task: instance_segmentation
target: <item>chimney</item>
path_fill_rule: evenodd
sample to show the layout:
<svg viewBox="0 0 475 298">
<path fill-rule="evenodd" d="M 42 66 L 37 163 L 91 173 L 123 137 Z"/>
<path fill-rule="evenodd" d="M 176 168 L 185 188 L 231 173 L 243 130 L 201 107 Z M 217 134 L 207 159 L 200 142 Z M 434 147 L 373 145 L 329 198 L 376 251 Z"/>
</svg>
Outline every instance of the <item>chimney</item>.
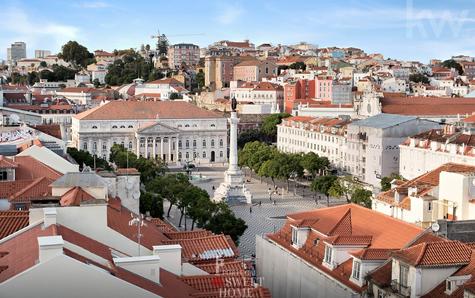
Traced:
<svg viewBox="0 0 475 298">
<path fill-rule="evenodd" d="M 156 283 L 160 283 L 160 257 L 157 255 L 149 255 L 147 256 L 123 257 L 113 259 L 115 265 L 148 279 Z"/>
<path fill-rule="evenodd" d="M 394 195 L 394 199 L 396 203 L 400 203 L 400 195 L 398 191 L 396 190 L 395 189 Z"/>
<path fill-rule="evenodd" d="M 45 236 L 43 237 L 38 237 L 39 255 L 39 262 L 42 263 L 54 258 L 55 257 L 63 254 L 63 250 L 64 242 L 62 236 Z"/>
<path fill-rule="evenodd" d="M 57 219 L 57 213 L 56 208 L 43 208 L 44 218 L 44 226 L 47 227 L 51 225 L 56 225 Z"/>
<path fill-rule="evenodd" d="M 174 245 L 165 245 L 153 246 L 153 255 L 159 256 L 162 261 L 161 263 L 161 267 L 166 270 L 171 272 L 179 276 L 181 275 L 182 271 L 181 253 L 182 247 L 178 244 Z"/>
</svg>

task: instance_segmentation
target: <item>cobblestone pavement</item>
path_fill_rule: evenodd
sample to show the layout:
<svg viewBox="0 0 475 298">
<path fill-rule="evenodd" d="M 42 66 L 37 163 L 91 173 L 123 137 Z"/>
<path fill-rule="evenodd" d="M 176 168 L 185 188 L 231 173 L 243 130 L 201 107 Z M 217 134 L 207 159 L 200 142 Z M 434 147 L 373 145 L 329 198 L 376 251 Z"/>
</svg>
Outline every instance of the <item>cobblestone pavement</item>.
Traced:
<svg viewBox="0 0 475 298">
<path fill-rule="evenodd" d="M 255 253 L 255 237 L 257 234 L 261 235 L 279 230 L 285 222 L 285 215 L 292 213 L 319 208 L 326 207 L 327 201 L 322 199 L 317 205 L 312 195 L 305 196 L 295 195 L 292 190 L 288 194 L 286 190 L 282 195 L 282 189 L 278 188 L 278 194 L 272 194 L 272 200 L 269 200 L 268 188 L 272 186 L 264 183 L 260 183 L 258 179 L 244 178 L 251 180 L 246 185 L 253 195 L 253 203 L 252 207 L 248 204 L 233 206 L 231 208 L 238 218 L 242 218 L 248 226 L 247 229 L 240 239 L 239 248 L 241 255 L 248 256 Z M 207 190 L 211 197 L 213 193 L 212 187 L 217 188 L 223 180 L 223 173 L 225 169 L 221 167 L 208 167 L 199 169 L 199 173 L 193 173 L 199 175 L 200 172 L 202 176 L 208 178 L 204 182 L 194 181 L 193 184 Z M 180 213 L 176 208 L 172 208 L 171 216 L 169 219 L 176 227 L 179 223 Z M 329 201 L 331 205 L 343 203 L 345 201 L 333 199 Z M 187 219 L 187 228 L 190 230 L 191 220 Z M 168 204 L 165 200 L 164 207 L 166 212 L 168 208 Z M 184 223 L 180 229 L 184 229 Z"/>
</svg>

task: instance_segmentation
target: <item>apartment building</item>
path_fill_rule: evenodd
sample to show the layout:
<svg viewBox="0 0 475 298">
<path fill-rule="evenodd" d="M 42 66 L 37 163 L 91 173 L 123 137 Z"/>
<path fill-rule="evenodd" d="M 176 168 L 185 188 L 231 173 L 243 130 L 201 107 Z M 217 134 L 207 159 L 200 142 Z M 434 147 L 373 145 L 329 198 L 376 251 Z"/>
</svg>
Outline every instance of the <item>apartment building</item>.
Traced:
<svg viewBox="0 0 475 298">
<path fill-rule="evenodd" d="M 175 69 L 179 68 L 182 64 L 189 66 L 196 66 L 199 62 L 200 54 L 200 50 L 199 46 L 193 44 L 179 43 L 181 44 L 176 44 L 169 46 L 168 50 L 168 54 L 169 64 L 171 68 Z"/>
</svg>

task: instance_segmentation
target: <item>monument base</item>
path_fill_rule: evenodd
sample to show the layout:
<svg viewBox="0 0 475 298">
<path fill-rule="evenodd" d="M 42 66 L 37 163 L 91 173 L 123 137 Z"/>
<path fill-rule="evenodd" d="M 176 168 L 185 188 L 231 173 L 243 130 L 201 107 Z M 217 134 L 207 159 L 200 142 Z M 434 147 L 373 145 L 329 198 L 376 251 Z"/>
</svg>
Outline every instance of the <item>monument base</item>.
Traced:
<svg viewBox="0 0 475 298">
<path fill-rule="evenodd" d="M 218 202 L 224 201 L 229 204 L 246 204 L 244 203 L 251 204 L 252 202 L 252 196 L 250 192 L 244 184 L 230 184 L 226 182 L 222 182 L 216 190 L 214 194 L 213 201 Z"/>
</svg>

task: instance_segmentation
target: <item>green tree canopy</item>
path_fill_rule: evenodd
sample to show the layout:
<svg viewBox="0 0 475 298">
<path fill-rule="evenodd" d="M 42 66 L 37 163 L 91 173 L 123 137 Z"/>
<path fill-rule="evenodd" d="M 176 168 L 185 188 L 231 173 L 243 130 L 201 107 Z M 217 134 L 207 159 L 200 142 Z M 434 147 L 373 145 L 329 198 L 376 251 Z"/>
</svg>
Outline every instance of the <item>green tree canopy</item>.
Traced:
<svg viewBox="0 0 475 298">
<path fill-rule="evenodd" d="M 306 64 L 303 62 L 296 62 L 292 63 L 289 67 L 291 69 L 305 70 L 306 68 Z"/>
<path fill-rule="evenodd" d="M 291 116 L 290 114 L 286 113 L 281 113 L 277 114 L 273 114 L 264 118 L 261 128 L 261 132 L 270 138 L 272 142 L 275 142 L 277 135 L 277 125 L 281 123 L 283 118 L 286 118 Z"/>
<path fill-rule="evenodd" d="M 59 53 L 58 57 L 66 61 L 66 62 L 70 62 L 73 66 L 78 67 L 85 67 L 92 62 L 93 58 L 93 54 L 89 52 L 87 48 L 75 41 L 69 41 L 63 45 L 60 53 Z"/>
<path fill-rule="evenodd" d="M 391 189 L 391 181 L 395 180 L 393 179 L 401 180 L 402 178 L 399 174 L 393 173 L 389 176 L 383 177 L 380 182 L 382 191 L 386 191 L 390 189 Z"/>
<path fill-rule="evenodd" d="M 324 176 L 320 176 L 318 177 L 312 182 L 311 187 L 312 190 L 323 194 L 327 197 L 327 205 L 329 205 L 329 201 L 330 191 L 335 182 L 337 181 L 338 177 L 333 175 L 328 175 Z"/>
<path fill-rule="evenodd" d="M 463 68 L 459 63 L 452 59 L 450 59 L 442 62 L 442 66 L 450 69 L 453 68 L 457 70 L 459 75 L 462 75 L 463 73 Z"/>
<path fill-rule="evenodd" d="M 327 157 L 321 157 L 316 154 L 317 153 L 311 152 L 307 152 L 309 153 L 304 154 L 301 159 L 301 164 L 304 169 L 308 171 L 311 175 L 315 177 L 319 171 L 320 172 L 326 169 L 330 166 L 330 163 Z"/>
<path fill-rule="evenodd" d="M 351 198 L 351 202 L 357 204 L 358 204 L 371 209 L 372 203 L 371 198 L 372 196 L 372 192 L 368 190 L 361 188 L 356 188 L 353 193 Z"/>
<path fill-rule="evenodd" d="M 225 202 L 220 202 L 222 203 L 218 203 L 215 211 L 210 219 L 204 226 L 204 228 L 213 232 L 213 233 L 220 234 L 222 233 L 228 235 L 237 243 L 239 243 L 239 238 L 244 232 L 247 228 L 245 221 L 235 216 L 229 207 Z"/>
<path fill-rule="evenodd" d="M 107 160 L 101 158 L 96 156 L 96 158 L 87 151 L 81 150 L 77 150 L 77 149 L 73 147 L 69 147 L 68 149 L 67 147 L 67 152 L 77 163 L 80 167 L 82 170 L 83 166 L 83 165 L 90 166 L 93 170 L 95 165 L 97 169 L 98 168 L 101 168 L 106 170 L 110 170 L 112 169 L 107 161 Z"/>
<path fill-rule="evenodd" d="M 409 80 L 415 83 L 418 83 L 429 84 L 430 82 L 429 78 L 423 74 L 417 73 L 416 74 L 412 74 L 409 76 Z"/>
</svg>

